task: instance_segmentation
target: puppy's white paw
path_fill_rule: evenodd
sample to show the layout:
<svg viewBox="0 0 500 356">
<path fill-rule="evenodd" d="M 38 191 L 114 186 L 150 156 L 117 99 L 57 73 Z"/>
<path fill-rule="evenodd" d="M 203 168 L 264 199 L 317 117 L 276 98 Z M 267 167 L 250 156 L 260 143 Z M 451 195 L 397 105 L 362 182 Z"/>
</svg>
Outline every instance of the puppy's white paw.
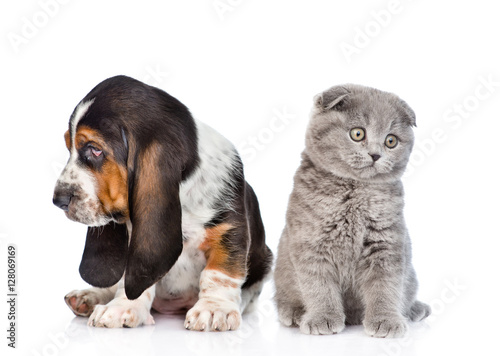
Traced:
<svg viewBox="0 0 500 356">
<path fill-rule="evenodd" d="M 102 303 L 100 299 L 100 293 L 92 289 L 87 289 L 85 290 L 75 290 L 69 293 L 64 297 L 66 303 L 76 316 L 81 316 L 88 317 L 93 312 L 94 308 L 97 304 Z"/>
<path fill-rule="evenodd" d="M 200 331 L 220 331 L 235 330 L 241 325 L 241 315 L 238 304 L 232 302 L 212 299 L 208 298 L 202 298 L 188 311 L 184 325 L 186 329 Z"/>
<path fill-rule="evenodd" d="M 96 305 L 93 313 L 89 318 L 88 325 L 97 327 L 116 328 L 126 327 L 130 328 L 137 327 L 141 325 L 154 325 L 154 320 L 149 311 L 143 304 L 138 301 L 133 301 L 126 299 L 116 299 L 105 305 Z"/>
</svg>

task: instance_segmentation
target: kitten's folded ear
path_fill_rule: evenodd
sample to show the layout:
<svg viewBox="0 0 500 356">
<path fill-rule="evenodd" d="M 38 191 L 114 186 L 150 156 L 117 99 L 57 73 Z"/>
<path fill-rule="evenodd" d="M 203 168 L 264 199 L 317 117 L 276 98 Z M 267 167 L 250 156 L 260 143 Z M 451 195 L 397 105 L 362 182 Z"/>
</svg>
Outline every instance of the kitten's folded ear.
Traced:
<svg viewBox="0 0 500 356">
<path fill-rule="evenodd" d="M 332 109 L 339 105 L 350 93 L 345 87 L 339 86 L 335 86 L 319 94 L 314 97 L 314 102 L 316 107 L 322 110 L 327 111 Z"/>
<path fill-rule="evenodd" d="M 405 113 L 404 121 L 408 123 L 410 126 L 415 127 L 416 127 L 416 117 L 415 112 L 411 108 L 405 101 L 401 100 L 401 105 Z"/>
</svg>

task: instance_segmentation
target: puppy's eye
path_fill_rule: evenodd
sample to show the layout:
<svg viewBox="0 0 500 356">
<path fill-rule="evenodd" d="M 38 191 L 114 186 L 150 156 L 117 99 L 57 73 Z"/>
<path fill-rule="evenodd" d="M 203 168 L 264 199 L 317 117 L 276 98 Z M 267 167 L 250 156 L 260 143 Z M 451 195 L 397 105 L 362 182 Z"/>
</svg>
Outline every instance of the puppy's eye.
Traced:
<svg viewBox="0 0 500 356">
<path fill-rule="evenodd" d="M 87 145 L 83 153 L 84 157 L 85 160 L 90 163 L 97 163 L 103 160 L 104 155 L 103 151 L 98 148 L 94 146 L 89 144 L 90 145 Z"/>
<path fill-rule="evenodd" d="M 79 154 L 81 161 L 95 168 L 100 166 L 104 162 L 106 153 L 92 144 L 87 144 L 79 150 Z"/>
<path fill-rule="evenodd" d="M 397 146 L 398 142 L 398 140 L 396 136 L 390 134 L 386 137 L 385 144 L 388 148 L 393 148 Z"/>
<path fill-rule="evenodd" d="M 93 156 L 97 157 L 101 156 L 102 152 L 102 150 L 99 150 L 93 147 L 91 147 L 91 151 L 93 155 Z"/>
<path fill-rule="evenodd" d="M 365 132 L 363 128 L 353 128 L 355 129 L 351 129 L 350 134 L 351 139 L 357 142 L 362 141 L 365 137 Z"/>
</svg>

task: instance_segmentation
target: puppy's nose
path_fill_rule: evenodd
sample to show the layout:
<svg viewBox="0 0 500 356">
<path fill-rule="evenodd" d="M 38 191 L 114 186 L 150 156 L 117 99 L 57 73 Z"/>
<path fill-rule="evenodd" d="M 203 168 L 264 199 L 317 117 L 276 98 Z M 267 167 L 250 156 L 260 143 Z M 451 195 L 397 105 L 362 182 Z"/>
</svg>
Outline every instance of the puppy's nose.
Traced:
<svg viewBox="0 0 500 356">
<path fill-rule="evenodd" d="M 374 162 L 378 160 L 381 156 L 377 154 L 369 154 L 372 158 Z"/>
<path fill-rule="evenodd" d="M 65 193 L 57 193 L 57 191 L 54 195 L 53 200 L 53 204 L 65 211 L 69 211 L 69 206 L 72 196 L 71 194 Z"/>
</svg>

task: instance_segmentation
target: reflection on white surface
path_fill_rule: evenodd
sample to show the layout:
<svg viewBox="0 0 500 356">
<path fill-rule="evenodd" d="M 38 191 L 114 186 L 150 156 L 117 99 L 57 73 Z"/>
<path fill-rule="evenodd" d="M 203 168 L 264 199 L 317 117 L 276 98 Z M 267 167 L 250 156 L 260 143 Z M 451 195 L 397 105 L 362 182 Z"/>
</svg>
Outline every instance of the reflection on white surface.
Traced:
<svg viewBox="0 0 500 356">
<path fill-rule="evenodd" d="M 169 315 L 153 314 L 156 324 L 152 326 L 144 326 L 133 329 L 112 329 L 88 327 L 86 318 L 74 317 L 64 328 L 64 332 L 51 334 L 49 338 L 53 347 L 40 347 L 35 355 L 139 355 L 143 356 L 168 354 L 199 355 L 274 355 L 278 354 L 299 355 L 308 355 L 314 350 L 314 354 L 329 353 L 357 355 L 418 355 L 417 349 L 425 347 L 426 339 L 432 332 L 432 328 L 425 322 L 411 324 L 409 334 L 404 339 L 391 339 L 387 340 L 371 338 L 365 334 L 362 326 L 349 326 L 339 335 L 318 336 L 302 335 L 297 328 L 282 327 L 277 320 L 277 315 L 272 298 L 272 283 L 266 283 L 259 305 L 254 312 L 243 315 L 243 323 L 239 330 L 228 332 L 196 332 L 184 330 L 184 315 Z"/>
<path fill-rule="evenodd" d="M 490 311 L 495 295 L 485 296 L 477 286 L 484 286 L 488 280 L 479 279 L 473 282 L 448 276 L 435 286 L 428 286 L 420 299 L 430 304 L 434 309 L 430 317 L 423 322 L 410 323 L 409 332 L 403 339 L 380 339 L 369 337 L 364 331 L 363 326 L 348 326 L 338 335 L 315 336 L 301 334 L 298 328 L 288 328 L 279 324 L 273 299 L 273 286 L 272 281 L 265 284 L 259 303 L 253 312 L 244 315 L 240 329 L 228 332 L 196 332 L 183 329 L 184 315 L 171 315 L 153 314 L 156 324 L 152 326 L 143 326 L 133 329 L 112 329 L 87 327 L 87 318 L 74 317 L 61 298 L 49 305 L 54 309 L 53 319 L 45 319 L 24 314 L 31 322 L 22 323 L 19 354 L 33 356 L 66 355 L 70 356 L 89 355 L 138 355 L 142 356 L 159 355 L 288 355 L 331 355 L 408 356 L 433 355 L 474 354 L 477 340 L 495 340 L 495 328 L 488 326 L 487 320 L 497 311 Z M 29 302 L 22 298 L 23 305 L 29 306 Z M 478 305 L 477 300 L 484 301 Z"/>
</svg>

